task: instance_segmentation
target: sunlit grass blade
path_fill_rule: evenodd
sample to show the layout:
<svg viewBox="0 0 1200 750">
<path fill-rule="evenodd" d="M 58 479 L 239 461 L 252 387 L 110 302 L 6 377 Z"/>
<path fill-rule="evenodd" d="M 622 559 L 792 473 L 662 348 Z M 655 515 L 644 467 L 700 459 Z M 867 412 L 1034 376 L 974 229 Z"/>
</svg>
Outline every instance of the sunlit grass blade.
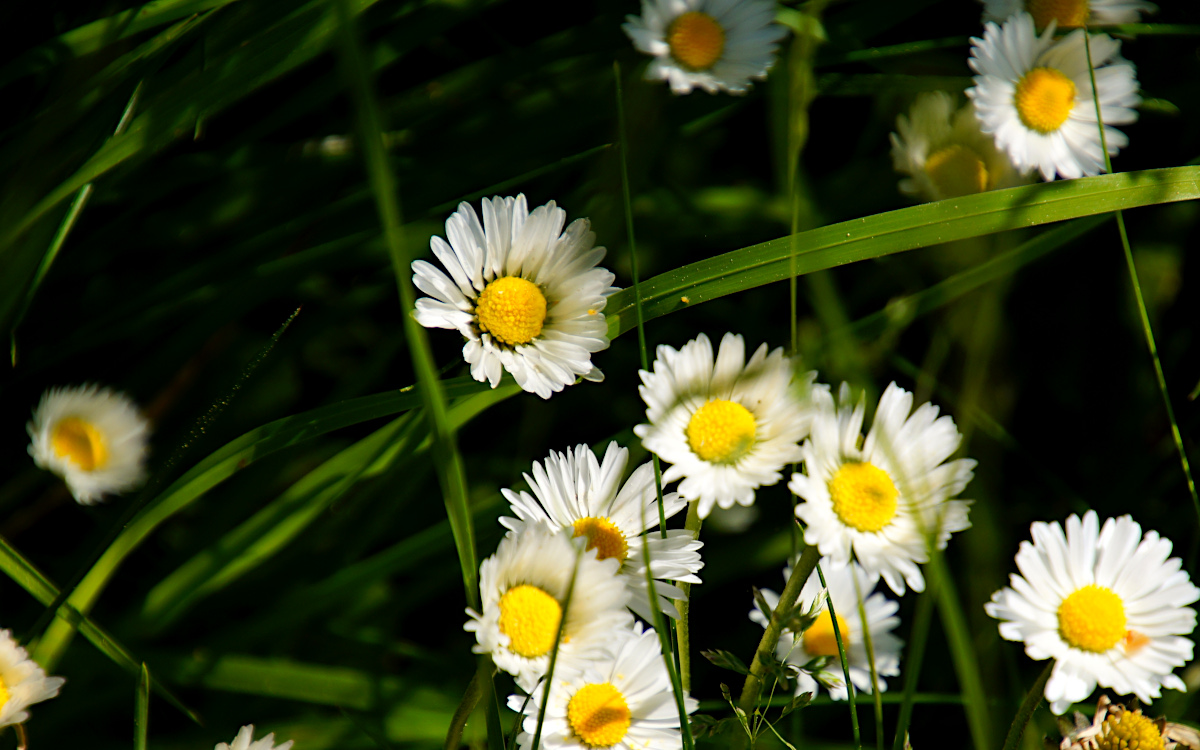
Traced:
<svg viewBox="0 0 1200 750">
<path fill-rule="evenodd" d="M 149 702 L 151 681 L 148 667 L 143 663 L 141 667 L 137 686 L 135 704 L 135 722 L 134 750 L 146 750 L 147 746 L 149 726 Z"/>
<path fill-rule="evenodd" d="M 905 677 L 903 694 L 899 698 L 901 705 L 897 721 L 893 750 L 904 750 L 913 707 L 917 703 L 927 702 L 920 699 L 921 695 L 917 691 L 922 664 L 931 624 L 936 596 L 936 580 L 929 580 L 927 584 L 927 590 L 918 596 L 907 648 L 904 670 Z M 956 702 L 962 703 L 962 694 L 956 696 Z M 890 698 L 895 700 L 895 696 L 886 696 Z"/>
<path fill-rule="evenodd" d="M 976 750 L 986 750 L 992 747 L 991 721 L 986 695 L 967 621 L 948 571 L 943 554 L 938 550 L 932 550 L 927 568 L 930 579 L 936 579 L 936 583 L 931 583 L 931 588 L 936 587 L 938 606 L 953 661 L 963 695 L 963 705 L 967 717 L 972 739 Z"/>
<path fill-rule="evenodd" d="M 1045 687 L 1053 671 L 1055 661 L 1050 659 L 1028 692 L 1013 720 L 1012 724 L 1004 742 L 1003 750 L 1016 750 L 1026 726 L 1037 707 L 1043 699 Z"/>
<path fill-rule="evenodd" d="M 850 676 L 849 666 L 844 638 L 838 623 L 838 617 L 819 561 L 815 566 L 815 570 L 820 582 L 822 589 L 826 590 L 826 606 L 830 615 L 830 622 L 837 647 L 840 665 L 842 669 L 847 695 L 847 704 L 849 708 L 853 743 L 856 748 L 862 748 L 861 736 L 856 701 L 856 688 Z M 864 632 L 868 629 L 865 617 L 861 622 Z"/>
</svg>

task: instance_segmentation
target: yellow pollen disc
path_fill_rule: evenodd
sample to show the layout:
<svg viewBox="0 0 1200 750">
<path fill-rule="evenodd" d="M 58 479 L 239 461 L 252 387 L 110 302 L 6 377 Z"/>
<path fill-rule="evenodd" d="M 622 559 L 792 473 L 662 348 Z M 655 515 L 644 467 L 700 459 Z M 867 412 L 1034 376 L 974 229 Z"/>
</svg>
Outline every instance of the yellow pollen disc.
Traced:
<svg viewBox="0 0 1200 750">
<path fill-rule="evenodd" d="M 606 517 L 585 517 L 574 522 L 574 537 L 586 536 L 588 541 L 586 550 L 597 549 L 597 558 L 601 560 L 614 558 L 623 563 L 628 555 L 628 546 L 624 533 Z"/>
<path fill-rule="evenodd" d="M 691 70 L 702 71 L 711 68 L 721 57 L 725 44 L 725 32 L 712 16 L 698 11 L 688 11 L 676 18 L 667 29 L 666 38 L 672 56 L 680 63 Z"/>
<path fill-rule="evenodd" d="M 842 465 L 829 483 L 828 488 L 834 512 L 844 524 L 863 532 L 877 532 L 891 523 L 897 512 L 899 492 L 886 472 L 869 463 L 861 462 L 849 462 Z"/>
<path fill-rule="evenodd" d="M 1051 68 L 1040 67 L 1029 70 L 1017 83 L 1014 96 L 1014 104 L 1021 122 L 1028 128 L 1042 134 L 1054 133 L 1067 119 L 1075 104 L 1076 88 L 1074 82 L 1060 71 Z"/>
<path fill-rule="evenodd" d="M 0 708 L 1 710 L 8 701 L 10 697 L 7 687 L 2 678 L 0 678 Z"/>
<path fill-rule="evenodd" d="M 1119 643 L 1126 635 L 1126 619 L 1123 603 L 1119 596 L 1106 587 L 1091 584 L 1078 589 L 1063 600 L 1058 609 L 1059 633 L 1069 645 L 1082 650 L 1100 653 L 1107 651 Z"/>
<path fill-rule="evenodd" d="M 51 430 L 50 440 L 52 448 L 57 456 L 65 458 L 84 471 L 90 471 L 104 467 L 108 457 L 103 437 L 99 431 L 90 423 L 77 417 L 67 417 L 57 422 Z"/>
<path fill-rule="evenodd" d="M 1053 20 L 1057 20 L 1058 28 L 1083 26 L 1089 14 L 1089 0 L 1026 0 L 1025 4 L 1028 12 L 1032 15 L 1035 25 L 1039 28 L 1045 28 Z"/>
<path fill-rule="evenodd" d="M 745 455 L 754 444 L 756 433 L 755 417 L 746 407 L 731 401 L 715 399 L 707 402 L 691 416 L 686 431 L 689 446 L 696 455 L 703 460 L 715 463 L 733 463 Z"/>
<path fill-rule="evenodd" d="M 577 690 L 567 705 L 567 717 L 573 733 L 585 744 L 593 748 L 613 746 L 625 737 L 631 722 L 631 713 L 623 694 L 610 683 L 601 683 L 590 683 Z"/>
<path fill-rule="evenodd" d="M 522 277 L 500 277 L 489 283 L 477 298 L 476 315 L 480 329 L 489 333 L 497 341 L 512 346 L 530 343 L 541 331 L 546 317 L 547 305 L 545 297 L 538 286 Z"/>
<path fill-rule="evenodd" d="M 824 656 L 839 657 L 837 641 L 834 633 L 833 622 L 828 609 L 825 609 L 809 629 L 804 632 L 802 642 L 807 653 L 816 656 Z M 843 646 L 848 650 L 851 645 L 850 641 L 848 624 L 842 616 L 838 614 L 837 619 L 838 631 L 841 637 Z"/>
<path fill-rule="evenodd" d="M 934 152 L 926 159 L 925 170 L 934 185 L 943 198 L 955 198 L 986 191 L 988 183 L 988 171 L 984 162 L 974 150 L 959 144 L 954 144 Z"/>
<path fill-rule="evenodd" d="M 508 590 L 501 598 L 499 604 L 499 631 L 510 638 L 509 650 L 527 658 L 536 658 L 549 653 L 553 647 L 562 614 L 562 607 L 555 598 L 541 589 L 531 585 L 519 585 Z"/>
<path fill-rule="evenodd" d="M 1164 740 L 1156 722 L 1146 717 L 1139 711 L 1125 711 L 1110 714 L 1105 718 L 1100 736 L 1096 739 L 1098 750 L 1164 750 Z"/>
</svg>

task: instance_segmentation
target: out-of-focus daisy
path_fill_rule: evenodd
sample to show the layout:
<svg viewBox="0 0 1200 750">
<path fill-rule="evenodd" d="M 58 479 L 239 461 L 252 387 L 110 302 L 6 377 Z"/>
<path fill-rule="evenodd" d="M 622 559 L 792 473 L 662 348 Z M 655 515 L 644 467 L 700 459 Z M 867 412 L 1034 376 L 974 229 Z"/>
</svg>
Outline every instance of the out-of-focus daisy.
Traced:
<svg viewBox="0 0 1200 750">
<path fill-rule="evenodd" d="M 782 347 L 768 353 L 764 343 L 746 363 L 743 337 L 726 333 L 715 360 L 710 340 L 702 334 L 679 349 L 659 345 L 652 372 L 641 371 L 639 392 L 647 405 L 647 422 L 633 429 L 646 448 L 671 465 L 662 476 L 664 483 L 682 479 L 677 491 L 686 500 L 699 500 L 699 517 L 706 517 L 713 507 L 749 506 L 754 502 L 755 488 L 778 483 L 784 466 L 801 460 L 798 442 L 807 434 L 812 417 L 809 404 L 815 372 L 799 373 L 799 361 L 784 356 Z"/>
<path fill-rule="evenodd" d="M 794 474 L 788 487 L 805 501 L 797 506 L 796 515 L 806 524 L 805 541 L 844 566 L 852 553 L 867 571 L 881 575 L 895 593 L 904 594 L 905 583 L 915 591 L 922 591 L 925 583 L 918 564 L 927 561 L 929 543 L 943 549 L 952 533 L 968 528 L 968 501 L 952 500 L 973 477 L 974 459 L 948 460 L 962 440 L 950 416 L 938 417 L 939 407 L 924 403 L 912 413 L 913 395 L 891 382 L 880 399 L 871 429 L 863 442 L 861 432 L 865 410 L 862 394 L 852 406 L 849 387 L 843 384 L 837 401 L 826 391 L 814 391 L 815 414 L 809 438 L 803 446 L 804 474 Z"/>
<path fill-rule="evenodd" d="M 1061 715 L 1073 703 L 1086 699 L 1098 685 L 1123 694 L 1134 694 L 1145 703 L 1159 696 L 1162 687 L 1185 691 L 1184 682 L 1171 671 L 1191 659 L 1194 645 L 1188 636 L 1195 628 L 1196 612 L 1187 606 L 1200 599 L 1200 590 L 1191 583 L 1178 558 L 1168 558 L 1173 545 L 1153 531 L 1145 532 L 1128 515 L 1106 521 L 1101 530 L 1096 512 L 1090 510 L 1081 519 L 1073 514 L 1066 521 L 1066 534 L 1057 522 L 1031 524 L 1032 543 L 1023 540 L 1015 560 L 1021 575 L 1011 575 L 1009 587 L 997 591 L 984 609 L 1000 621 L 999 632 L 1005 639 L 1025 642 L 1027 655 L 1034 660 L 1056 659 L 1044 692 L 1053 712 Z"/>
<path fill-rule="evenodd" d="M 31 705 L 57 696 L 66 679 L 60 677 L 47 677 L 43 669 L 35 662 L 28 658 L 27 652 L 15 642 L 9 630 L 0 630 L 0 728 L 29 720 L 27 708 Z"/>
<path fill-rule="evenodd" d="M 749 90 L 751 79 L 763 79 L 773 64 L 779 41 L 786 35 L 786 27 L 773 23 L 776 7 L 774 0 L 642 0 L 642 16 L 629 15 L 622 27 L 639 51 L 654 57 L 647 69 L 646 78 L 650 80 L 667 80 L 675 94 L 688 94 L 696 86 L 712 94 L 722 89 L 739 95 Z"/>
<path fill-rule="evenodd" d="M 901 114 L 897 119 L 897 132 L 890 134 L 894 170 L 910 176 L 900 181 L 900 192 L 928 201 L 960 197 L 990 190 L 1014 186 L 1022 181 L 1005 155 L 997 150 L 992 137 L 981 132 L 972 104 L 956 110 L 952 97 L 944 92 L 927 92 L 918 96 L 907 116 Z"/>
<path fill-rule="evenodd" d="M 124 492 L 137 486 L 145 479 L 145 463 L 149 430 L 148 422 L 139 412 L 133 401 L 123 394 L 94 385 L 54 388 L 44 394 L 26 428 L 32 440 L 28 450 L 37 465 L 62 477 L 76 500 L 82 504 L 93 504 L 107 494 Z"/>
<path fill-rule="evenodd" d="M 476 633 L 475 653 L 490 653 L 496 665 L 516 677 L 518 685 L 528 691 L 546 673 L 573 575 L 575 582 L 565 620 L 560 656 L 586 658 L 602 649 L 614 630 L 628 628 L 633 619 L 627 610 L 628 594 L 615 557 L 598 561 L 595 549 L 580 553 L 567 530 L 553 531 L 546 524 L 528 523 L 520 534 L 502 539 L 496 553 L 484 561 L 480 568 L 482 613 L 466 610 L 470 617 L 463 629 Z"/>
<path fill-rule="evenodd" d="M 294 742 L 290 740 L 279 745 L 274 745 L 274 734 L 272 733 L 253 742 L 254 725 L 246 725 L 241 728 L 231 745 L 227 743 L 219 743 L 215 746 L 215 750 L 289 750 Z"/>
<path fill-rule="evenodd" d="M 591 660 L 568 659 L 557 663 L 546 711 L 540 747 L 559 748 L 641 750 L 648 748 L 675 750 L 682 744 L 678 710 L 656 632 L 637 624 L 633 628 L 614 632 L 607 654 Z M 543 689 L 539 686 L 528 699 L 518 695 L 509 696 L 509 706 L 518 713 L 526 705 L 525 717 L 517 743 L 522 750 L 531 747 L 543 698 Z M 689 714 L 697 708 L 697 701 L 685 695 L 685 708 Z"/>
<path fill-rule="evenodd" d="M 523 475 L 532 492 L 501 490 L 518 518 L 502 517 L 499 521 L 517 535 L 530 523 L 545 523 L 553 529 L 571 528 L 575 536 L 586 536 L 588 549 L 595 549 L 599 560 L 616 559 L 620 564 L 620 573 L 631 593 L 629 608 L 647 620 L 652 620 L 643 547 L 648 546 L 661 611 L 673 616 L 679 615 L 670 601 L 686 598 L 681 589 L 663 581 L 701 583 L 697 573 L 703 565 L 699 552 L 703 544 L 684 529 L 669 530 L 665 539 L 654 529 L 660 524 L 652 464 L 646 463 L 637 468 L 622 486 L 621 482 L 628 459 L 628 451 L 611 441 L 601 464 L 588 446 L 581 444 L 564 454 L 552 452 L 544 463 L 534 462 L 531 474 Z M 665 518 L 671 518 L 687 505 L 676 493 L 666 493 L 663 498 Z"/>
<path fill-rule="evenodd" d="M 475 379 L 495 387 L 506 369 L 524 390 L 547 399 L 580 377 L 595 381 L 603 380 L 602 372 L 591 363 L 591 355 L 610 346 L 603 311 L 615 277 L 610 271 L 597 266 L 606 253 L 603 247 L 594 247 L 595 236 L 587 219 L 577 219 L 564 229 L 567 214 L 552 201 L 529 212 L 524 195 L 482 200 L 482 223 L 470 204 L 462 203 L 446 222 L 447 241 L 437 236 L 431 237 L 431 249 L 445 271 L 424 260 L 413 261 L 414 284 L 429 297 L 416 300 L 416 320 L 425 327 L 456 329 L 467 339 L 462 351 Z"/>
<path fill-rule="evenodd" d="M 975 86 L 965 92 L 973 101 L 982 131 L 994 136 L 997 147 L 1006 153 L 1018 170 L 1025 174 L 1037 168 L 1046 180 L 1096 175 L 1105 171 L 1085 45 L 1085 32 L 1079 29 L 1056 42 L 1052 23 L 1040 37 L 1035 33 L 1033 18 L 1022 11 L 1000 26 L 988 22 L 983 38 L 973 38 L 969 64 L 978 75 L 973 77 Z M 1135 122 L 1138 114 L 1133 108 L 1141 102 L 1133 64 L 1119 56 L 1120 42 L 1100 33 L 1089 37 L 1108 154 L 1113 155 L 1129 142 L 1125 134 L 1110 126 Z"/>
<path fill-rule="evenodd" d="M 1003 22 L 1013 15 L 1023 11 L 1030 14 L 1038 28 L 1046 28 L 1052 21 L 1060 28 L 1067 28 L 1115 24 L 1139 22 L 1141 12 L 1154 12 L 1157 6 L 1143 0 L 981 0 L 984 6 L 983 21 Z"/>
<path fill-rule="evenodd" d="M 853 562 L 842 566 L 827 557 L 820 562 L 836 616 L 838 628 L 846 653 L 850 677 L 858 691 L 870 693 L 872 689 L 870 666 L 863 630 L 870 635 L 881 693 L 887 689 L 885 677 L 898 675 L 902 641 L 891 632 L 899 625 L 898 604 L 881 593 L 872 593 L 880 579 Z M 798 601 L 805 603 L 817 601 L 820 613 L 816 621 L 797 639 L 793 630 L 785 628 L 776 647 L 777 658 L 797 667 L 796 693 L 815 692 L 819 682 L 826 685 L 833 700 L 845 700 L 847 696 L 833 624 L 833 619 L 826 605 L 819 577 L 814 571 L 802 589 Z M 771 612 L 764 612 L 757 601 L 750 615 L 751 620 L 766 627 Z M 829 657 L 826 667 L 815 676 L 801 668 L 820 657 Z M 765 589 L 761 592 L 767 604 L 774 610 L 779 598 L 775 592 Z M 866 615 L 865 629 L 858 607 L 860 594 L 864 599 L 863 604 Z M 791 575 L 791 567 L 784 569 L 785 582 Z"/>
</svg>

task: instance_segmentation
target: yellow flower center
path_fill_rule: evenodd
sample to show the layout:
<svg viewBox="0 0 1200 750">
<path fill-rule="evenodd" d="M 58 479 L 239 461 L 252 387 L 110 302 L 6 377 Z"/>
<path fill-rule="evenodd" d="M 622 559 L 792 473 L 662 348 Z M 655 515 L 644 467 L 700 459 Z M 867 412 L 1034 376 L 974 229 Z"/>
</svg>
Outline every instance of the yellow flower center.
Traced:
<svg viewBox="0 0 1200 750">
<path fill-rule="evenodd" d="M 545 297 L 537 285 L 523 278 L 510 276 L 499 278 L 489 283 L 478 297 L 476 311 L 479 327 L 499 342 L 512 346 L 530 343 L 541 331 L 546 317 L 547 305 Z"/>
<path fill-rule="evenodd" d="M 10 697 L 10 693 L 8 692 L 7 687 L 2 677 L 0 677 L 0 710 L 2 710 L 4 706 L 8 701 Z"/>
<path fill-rule="evenodd" d="M 614 558 L 623 563 L 628 555 L 628 546 L 624 533 L 606 517 L 585 517 L 574 522 L 574 537 L 586 536 L 588 541 L 586 550 L 597 549 L 597 558 L 601 560 Z"/>
<path fill-rule="evenodd" d="M 1037 27 L 1044 28 L 1053 20 L 1057 20 L 1058 28 L 1083 26 L 1089 15 L 1089 0 L 1026 0 L 1025 4 L 1027 10 L 1032 16 Z"/>
<path fill-rule="evenodd" d="M 1146 717 L 1139 711 L 1125 711 L 1109 714 L 1104 720 L 1101 734 L 1097 739 L 1098 750 L 1164 750 L 1164 740 L 1156 722 Z"/>
<path fill-rule="evenodd" d="M 567 717 L 573 732 L 585 745 L 595 748 L 615 745 L 625 737 L 631 722 L 631 713 L 625 698 L 617 688 L 607 683 L 588 683 L 573 694 L 568 704 Z"/>
<path fill-rule="evenodd" d="M 925 168 L 930 179 L 943 198 L 954 198 L 986 191 L 988 183 L 988 170 L 982 158 L 972 149 L 959 144 L 954 144 L 936 151 L 926 159 Z"/>
<path fill-rule="evenodd" d="M 804 632 L 802 642 L 807 653 L 816 656 L 828 656 L 835 657 L 839 656 L 838 646 L 833 627 L 833 620 L 828 609 L 825 609 L 809 629 Z M 839 614 L 837 620 L 838 632 L 846 649 L 850 648 L 850 639 L 847 621 Z"/>
<path fill-rule="evenodd" d="M 1058 609 L 1059 632 L 1062 637 L 1069 645 L 1082 650 L 1101 653 L 1112 648 L 1126 636 L 1126 619 L 1123 603 L 1119 596 L 1106 587 L 1091 584 L 1078 589 L 1063 600 Z"/>
<path fill-rule="evenodd" d="M 541 589 L 531 585 L 519 585 L 508 590 L 501 598 L 499 604 L 499 631 L 510 638 L 509 650 L 527 658 L 536 658 L 549 653 L 552 649 L 562 615 L 561 605 L 554 597 Z"/>
<path fill-rule="evenodd" d="M 847 462 L 841 466 L 828 485 L 834 512 L 844 524 L 863 532 L 877 532 L 890 524 L 897 512 L 899 492 L 886 472 L 869 463 L 861 462 Z"/>
<path fill-rule="evenodd" d="M 108 459 L 108 454 L 102 434 L 90 423 L 77 417 L 67 417 L 58 421 L 51 430 L 50 441 L 55 454 L 70 461 L 83 471 L 90 471 L 104 467 Z"/>
<path fill-rule="evenodd" d="M 709 69 L 721 58 L 725 44 L 725 32 L 712 16 L 698 11 L 688 11 L 676 18 L 667 29 L 666 38 L 672 56 L 685 67 L 698 71 Z"/>
<path fill-rule="evenodd" d="M 686 431 L 689 446 L 696 455 L 703 460 L 715 463 L 732 463 L 743 457 L 754 444 L 756 433 L 755 417 L 746 407 L 731 401 L 716 399 L 707 402 L 691 416 Z"/>
<path fill-rule="evenodd" d="M 1076 88 L 1074 82 L 1059 70 L 1043 67 L 1032 69 L 1022 77 L 1015 87 L 1014 104 L 1021 122 L 1028 128 L 1042 134 L 1053 133 L 1066 121 L 1075 104 Z"/>
</svg>

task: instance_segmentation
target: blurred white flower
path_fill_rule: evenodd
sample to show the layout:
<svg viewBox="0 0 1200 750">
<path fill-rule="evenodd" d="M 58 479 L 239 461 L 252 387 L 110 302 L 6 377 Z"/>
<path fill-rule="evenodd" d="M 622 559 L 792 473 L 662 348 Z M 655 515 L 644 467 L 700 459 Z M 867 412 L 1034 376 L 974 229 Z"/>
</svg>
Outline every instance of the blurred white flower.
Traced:
<svg viewBox="0 0 1200 750">
<path fill-rule="evenodd" d="M 0 630 L 0 728 L 27 721 L 30 717 L 27 709 L 30 705 L 56 697 L 65 681 L 63 677 L 47 677 L 43 669 L 28 657 L 27 651 L 16 643 L 9 630 Z"/>
<path fill-rule="evenodd" d="M 1015 14 L 1023 11 L 1030 13 L 1038 29 L 1047 27 L 1053 20 L 1059 28 L 1072 28 L 1086 25 L 1090 27 L 1113 24 L 1134 23 L 1139 22 L 1141 11 L 1152 13 L 1157 9 L 1155 5 L 1144 0 L 981 0 L 984 6 L 983 21 L 1003 22 Z"/>
<path fill-rule="evenodd" d="M 279 745 L 274 745 L 274 734 L 272 733 L 254 742 L 253 740 L 254 725 L 246 725 L 241 728 L 231 745 L 223 742 L 216 745 L 214 750 L 289 750 L 294 743 L 290 740 Z"/>
</svg>

